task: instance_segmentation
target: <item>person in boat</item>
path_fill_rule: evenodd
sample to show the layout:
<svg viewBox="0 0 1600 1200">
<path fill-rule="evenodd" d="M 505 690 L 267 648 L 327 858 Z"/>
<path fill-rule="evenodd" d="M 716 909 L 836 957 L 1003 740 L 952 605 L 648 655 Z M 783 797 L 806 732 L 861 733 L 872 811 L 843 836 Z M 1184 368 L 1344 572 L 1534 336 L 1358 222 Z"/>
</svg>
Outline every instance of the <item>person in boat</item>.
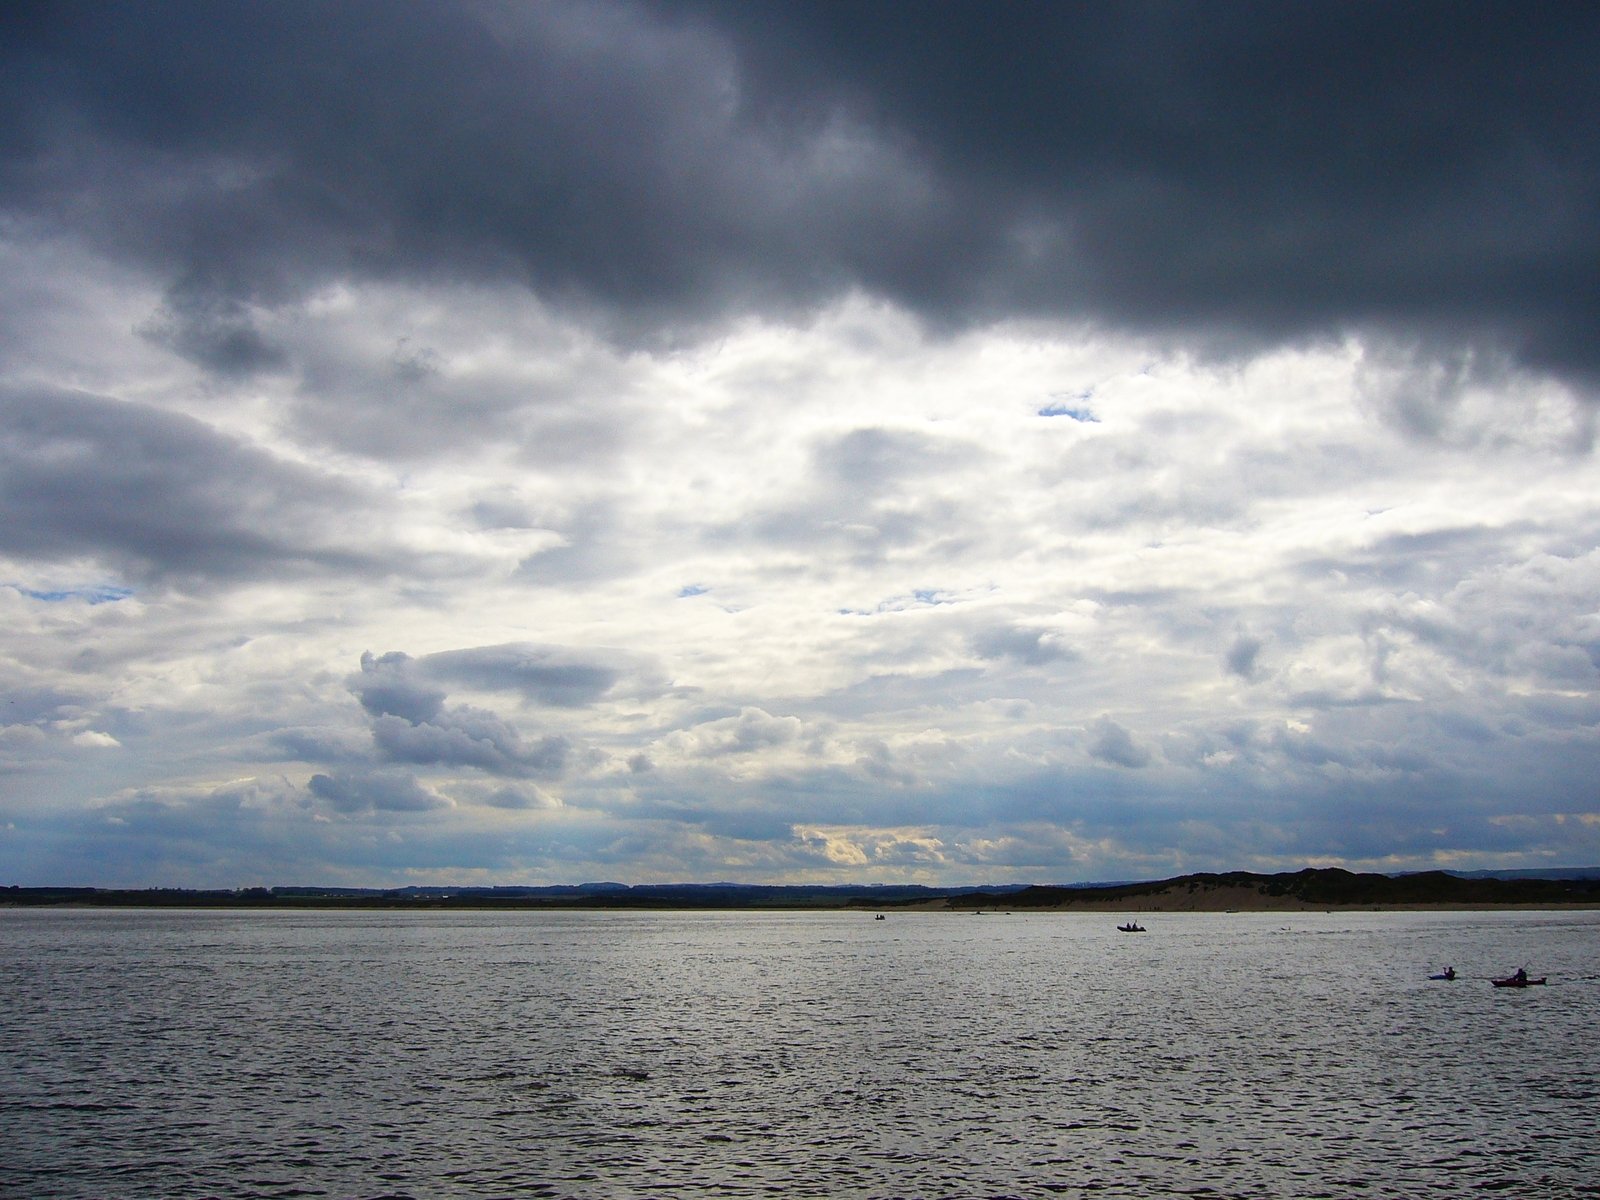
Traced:
<svg viewBox="0 0 1600 1200">
<path fill-rule="evenodd" d="M 1519 983 L 1524 983 L 1528 980 L 1528 975 L 1525 968 L 1519 967 L 1512 977 Z"/>
<path fill-rule="evenodd" d="M 1443 978 L 1446 980 L 1454 980 L 1456 975 L 1453 966 L 1448 966 L 1444 969 Z"/>
</svg>

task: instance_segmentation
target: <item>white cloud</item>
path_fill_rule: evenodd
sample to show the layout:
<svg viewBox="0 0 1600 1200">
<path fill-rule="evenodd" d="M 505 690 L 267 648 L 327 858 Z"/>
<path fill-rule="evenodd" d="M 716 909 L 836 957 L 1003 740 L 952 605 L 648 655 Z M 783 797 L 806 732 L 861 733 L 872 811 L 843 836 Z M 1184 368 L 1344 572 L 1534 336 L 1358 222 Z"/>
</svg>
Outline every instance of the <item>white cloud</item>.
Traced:
<svg viewBox="0 0 1600 1200">
<path fill-rule="evenodd" d="M 804 732 L 804 725 L 798 718 L 774 716 L 757 707 L 746 707 L 738 715 L 700 722 L 689 729 L 668 736 L 664 744 L 686 758 L 701 759 L 750 754 L 787 747 L 798 741 Z"/>
<path fill-rule="evenodd" d="M 735 830 L 784 830 L 806 812 L 921 814 L 927 847 L 839 836 L 822 857 L 834 870 L 952 872 L 963 862 L 1051 876 L 1049 864 L 958 850 L 980 819 L 986 845 L 1019 845 L 982 795 L 995 784 L 1030 797 L 1018 811 L 1084 821 L 1051 861 L 1075 877 L 1179 859 L 1171 827 L 1135 822 L 1112 837 L 1111 809 L 1240 781 L 1287 796 L 1303 784 L 1311 830 L 1340 787 L 1416 789 L 1484 770 L 1509 794 L 1561 697 L 1590 696 L 1600 651 L 1591 606 L 1596 558 L 1584 530 L 1600 530 L 1582 456 L 1525 446 L 1498 450 L 1488 479 L 1462 474 L 1458 447 L 1403 440 L 1363 407 L 1360 347 L 1286 352 L 1225 372 L 1068 329 L 999 327 L 949 340 L 919 334 L 891 310 L 852 299 L 805 331 L 753 324 L 695 352 L 615 355 L 609 368 L 627 394 L 654 403 L 649 440 L 612 442 L 609 469 L 578 484 L 587 510 L 563 500 L 562 484 L 510 459 L 484 459 L 472 486 L 504 521 L 523 496 L 567 547 L 572 571 L 506 572 L 488 554 L 439 557 L 425 576 L 250 577 L 202 597 L 144 589 L 91 604 L 88 589 L 122 586 L 114 569 L 10 560 L 8 684 L 60 695 L 6 728 L 7 763 L 66 771 L 69 797 L 109 794 L 117 780 L 41 734 L 61 719 L 118 744 L 121 779 L 177 783 L 224 759 L 310 781 L 333 813 L 427 813 L 468 830 L 473 810 L 542 823 L 563 810 L 603 815 L 619 834 L 685 788 L 707 805 L 697 851 L 797 877 L 811 870 L 775 842 L 769 858 Z M 476 519 L 450 464 L 403 457 L 320 458 L 322 474 L 392 498 L 380 528 L 418 517 L 439 529 Z M 1093 389 L 1097 423 L 1038 416 L 1053 392 Z M 248 431 L 252 400 L 225 387 L 206 402 L 215 419 Z M 1256 856 L 1288 855 L 1311 834 L 1284 820 Z M 183 389 L 143 388 L 146 407 L 188 404 Z M 1078 772 L 1086 761 L 1123 779 L 1114 795 Z M 1439 834 L 1437 851 L 1470 854 L 1470 831 Z M 1561 717 L 1562 736 L 1588 746 L 1594 725 Z M 9 820 L 46 792 L 25 775 Z M 1428 706 L 1429 721 L 1394 724 L 1394 705 Z M 372 790 L 401 769 L 424 791 Z M 817 533 L 854 515 L 868 534 Z M 1294 737 L 1252 733 L 1289 720 L 1304 728 Z M 301 353 L 292 329 L 280 337 L 291 366 Z M 560 783 L 561 809 L 532 780 Z M 1054 778 L 1054 800 L 1027 780 Z"/>
<path fill-rule="evenodd" d="M 98 748 L 111 748 L 120 746 L 119 742 L 113 737 L 100 731 L 86 730 L 73 735 L 72 740 L 73 744 L 78 746 Z"/>
<path fill-rule="evenodd" d="M 658 22 L 647 8 L 552 5 L 496 18 L 503 72 L 479 79 L 471 27 L 444 21 L 401 140 L 380 103 L 351 128 L 378 157 L 358 173 L 299 58 L 273 64 L 252 50 L 318 34 L 208 43 L 223 79 L 298 78 L 315 96 L 274 85 L 244 138 L 229 106 L 192 106 L 197 127 L 154 149 L 140 139 L 173 113 L 130 118 L 117 38 L 62 42 L 76 68 L 26 74 L 77 119 L 34 131 L 55 149 L 8 193 L 0 238 L 0 715 L 0 878 L 51 882 L 70 865 L 110 881 L 231 883 L 254 862 L 332 881 L 743 878 L 1077 879 L 1268 864 L 1537 865 L 1554 853 L 1600 861 L 1591 781 L 1600 774 L 1600 502 L 1594 488 L 1591 287 L 1553 214 L 1585 211 L 1583 196 L 1545 196 L 1533 233 L 1475 222 L 1472 196 L 1425 172 L 1408 179 L 1417 208 L 1377 230 L 1360 170 L 1338 197 L 1315 192 L 1336 147 L 1278 146 L 1270 195 L 1296 198 L 1280 212 L 1241 214 L 1086 111 L 1072 146 L 1149 174 L 1148 211 L 1124 212 L 1096 178 L 1060 193 L 1028 167 L 1026 112 L 989 115 L 1019 139 L 966 146 L 937 93 L 901 94 L 859 64 L 797 61 L 792 79 L 761 54 L 762 29 Z M 484 129 L 456 104 L 462 78 L 522 120 Z M 1515 260 L 1527 285 L 1502 303 L 1474 272 Z M 833 84 L 853 79 L 883 107 L 839 108 Z M 1335 242 L 1344 283 L 1318 284 Z"/>
</svg>

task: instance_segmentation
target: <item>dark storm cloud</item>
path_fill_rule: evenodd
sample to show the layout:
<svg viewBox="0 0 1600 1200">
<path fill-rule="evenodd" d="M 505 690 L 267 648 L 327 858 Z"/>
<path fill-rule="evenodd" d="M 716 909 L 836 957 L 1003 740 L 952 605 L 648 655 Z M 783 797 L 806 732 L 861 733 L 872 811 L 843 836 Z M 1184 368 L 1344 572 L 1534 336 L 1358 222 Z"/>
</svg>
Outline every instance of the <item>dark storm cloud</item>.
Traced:
<svg viewBox="0 0 1600 1200">
<path fill-rule="evenodd" d="M 783 173 L 756 141 L 732 128 L 732 60 L 715 39 L 645 17 L 627 6 L 392 4 L 356 0 L 340 4 L 158 4 L 135 11 L 90 5 L 30 8 L 7 40 L 14 120 L 0 134 L 10 151 L 5 192 L 17 209 L 85 226 L 102 243 L 171 271 L 176 296 L 203 291 L 273 303 L 331 273 L 445 273 L 523 277 L 548 294 L 648 310 L 705 295 L 714 303 L 774 275 L 790 281 L 758 285 L 778 296 L 811 269 L 796 237 L 771 212 Z"/>
<path fill-rule="evenodd" d="M 952 246 L 973 286 L 1009 303 L 1054 308 L 1085 291 L 1090 313 L 1139 325 L 1193 325 L 1260 337 L 1365 322 L 1486 333 L 1533 361 L 1594 372 L 1600 361 L 1589 334 L 1600 311 L 1600 147 L 1591 134 L 1600 116 L 1600 82 L 1591 66 L 1600 38 L 1600 10 L 1581 4 L 1154 3 L 1007 6 L 1003 16 L 987 4 L 847 5 L 821 2 L 769 6 L 709 3 L 745 51 L 746 101 L 772 115 L 840 103 L 911 140 L 943 179 L 968 185 L 986 223 L 1009 227 L 1022 244 L 1010 262 L 977 237 Z M 889 287 L 935 307 L 979 297 L 922 293 L 910 279 Z"/>
<path fill-rule="evenodd" d="M 370 508 L 372 500 L 348 485 L 225 436 L 196 419 L 137 404 L 56 388 L 0 388 L 0 552 L 36 562 L 59 562 L 81 557 L 100 559 L 134 578 L 177 581 L 236 580 L 323 570 L 375 570 L 381 565 L 351 537 L 340 545 L 340 520 L 328 513 L 358 513 Z"/>
<path fill-rule="evenodd" d="M 334 276 L 507 277 L 647 328 L 754 308 L 785 313 L 859 286 L 942 321 L 1053 313 L 1244 343 L 1378 327 L 1409 338 L 1473 341 L 1572 376 L 1600 377 L 1600 138 L 1600 8 L 1579 4 L 1135 3 L 1096 5 L 725 3 L 482 5 L 347 3 L 12 4 L 4 17 L 0 197 L 15 218 L 77 233 L 163 274 L 169 295 L 154 329 L 179 351 L 223 371 L 253 370 L 276 361 L 242 304 L 279 304 Z"/>
</svg>

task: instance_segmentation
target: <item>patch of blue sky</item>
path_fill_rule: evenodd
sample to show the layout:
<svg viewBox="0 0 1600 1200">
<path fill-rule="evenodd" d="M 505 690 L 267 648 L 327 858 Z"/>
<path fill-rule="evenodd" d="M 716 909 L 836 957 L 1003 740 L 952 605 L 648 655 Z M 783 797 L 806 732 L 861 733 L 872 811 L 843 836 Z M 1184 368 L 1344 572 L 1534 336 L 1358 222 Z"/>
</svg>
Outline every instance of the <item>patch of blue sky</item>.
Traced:
<svg viewBox="0 0 1600 1200">
<path fill-rule="evenodd" d="M 838 615 L 867 616 L 906 611 L 914 608 L 955 604 L 960 602 L 958 598 L 942 591 L 931 589 L 915 589 L 908 595 L 894 596 L 881 601 L 874 609 L 843 608 L 837 609 Z"/>
<path fill-rule="evenodd" d="M 1038 415 L 1045 417 L 1066 417 L 1076 421 L 1088 423 L 1098 423 L 1099 419 L 1089 403 L 1093 397 L 1093 388 L 1069 395 L 1064 393 L 1053 394 L 1050 398 L 1050 402 L 1038 410 Z"/>
<path fill-rule="evenodd" d="M 111 585 L 91 585 L 85 587 L 51 590 L 43 590 L 17 586 L 18 593 L 33 599 L 49 603 L 80 601 L 93 605 L 118 602 L 133 595 L 133 589 Z"/>
</svg>

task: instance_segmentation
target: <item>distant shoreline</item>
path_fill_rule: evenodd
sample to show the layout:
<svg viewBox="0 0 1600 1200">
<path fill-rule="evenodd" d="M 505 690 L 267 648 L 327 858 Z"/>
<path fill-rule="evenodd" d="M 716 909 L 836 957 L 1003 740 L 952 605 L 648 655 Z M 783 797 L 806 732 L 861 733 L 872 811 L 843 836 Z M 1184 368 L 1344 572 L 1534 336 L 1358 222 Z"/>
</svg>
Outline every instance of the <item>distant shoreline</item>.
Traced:
<svg viewBox="0 0 1600 1200">
<path fill-rule="evenodd" d="M 1110 916 L 1266 914 L 1283 913 L 1565 911 L 1600 910 L 1600 901 L 1509 903 L 1314 904 L 1301 901 L 1265 902 L 1246 900 L 1199 905 L 1167 905 L 1145 901 L 1022 906 L 1011 906 L 999 898 L 988 904 L 958 907 L 942 901 L 876 907 L 857 903 L 781 904 L 687 904 L 659 903 L 627 905 L 574 902 L 564 903 L 530 902 L 511 903 L 468 900 L 414 901 L 233 903 L 222 901 L 163 902 L 95 901 L 19 902 L 0 898 L 0 910 L 190 911 L 307 913 L 316 912 L 481 912 L 699 912 L 758 913 L 841 912 L 934 915 L 1061 915 Z"/>
<path fill-rule="evenodd" d="M 1009 907 L 1003 902 L 977 907 L 972 911 L 1107 914 L 1198 914 L 1300 912 L 1513 911 L 1600 909 L 1600 899 L 1534 902 L 1444 902 L 1379 903 L 1369 902 L 1317 903 L 1291 897 L 1262 897 L 1251 889 L 1227 889 L 1193 900 L 1173 895 L 1154 895 L 1115 900 L 1103 899 L 1019 908 Z M 959 911 L 942 902 L 911 906 L 910 911 L 946 912 Z"/>
<path fill-rule="evenodd" d="M 1575 878 L 1469 878 L 1438 871 L 1395 876 L 1311 868 L 1299 872 L 1268 875 L 1240 872 L 1192 874 L 1164 880 L 1100 886 L 1041 886 L 959 889 L 906 886 L 682 884 L 646 885 L 599 884 L 543 888 L 492 887 L 376 889 L 254 888 L 235 890 L 0 887 L 0 907 L 348 910 L 619 910 L 728 911 L 872 910 L 882 912 L 1083 912 L 1087 913 L 1527 910 L 1600 908 L 1600 880 L 1590 868 Z"/>
</svg>

